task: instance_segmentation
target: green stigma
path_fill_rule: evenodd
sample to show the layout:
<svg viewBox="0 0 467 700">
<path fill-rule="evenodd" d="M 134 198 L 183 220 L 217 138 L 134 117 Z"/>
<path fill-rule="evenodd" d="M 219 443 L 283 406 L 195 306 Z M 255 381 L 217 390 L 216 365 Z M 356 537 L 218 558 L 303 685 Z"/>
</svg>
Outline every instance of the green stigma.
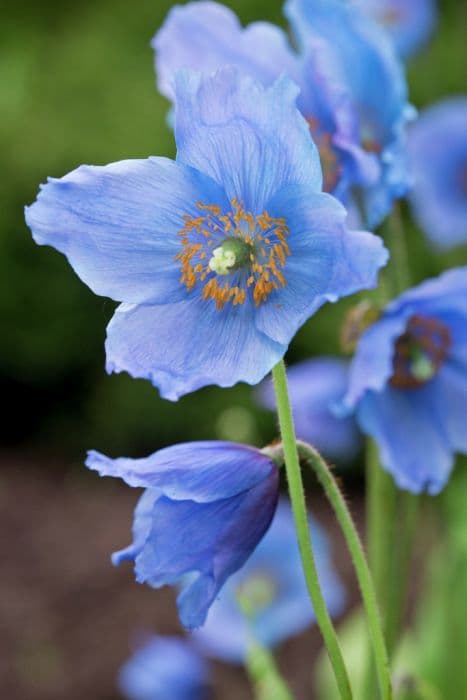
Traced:
<svg viewBox="0 0 467 700">
<path fill-rule="evenodd" d="M 425 382 L 433 378 L 436 373 L 437 369 L 429 356 L 418 348 L 414 348 L 412 351 L 412 356 L 410 366 L 410 372 L 415 379 L 420 382 Z"/>
<path fill-rule="evenodd" d="M 247 616 L 253 617 L 267 607 L 274 601 L 276 594 L 276 588 L 271 577 L 263 573 L 259 572 L 246 579 L 240 586 L 237 591 L 237 598 L 241 608 Z"/>
<path fill-rule="evenodd" d="M 221 245 L 213 250 L 212 256 L 208 263 L 209 269 L 219 275 L 228 275 L 234 270 L 241 268 L 250 261 L 250 256 L 252 249 L 251 245 L 247 243 L 242 239 L 238 237 L 230 237 L 225 239 Z"/>
</svg>

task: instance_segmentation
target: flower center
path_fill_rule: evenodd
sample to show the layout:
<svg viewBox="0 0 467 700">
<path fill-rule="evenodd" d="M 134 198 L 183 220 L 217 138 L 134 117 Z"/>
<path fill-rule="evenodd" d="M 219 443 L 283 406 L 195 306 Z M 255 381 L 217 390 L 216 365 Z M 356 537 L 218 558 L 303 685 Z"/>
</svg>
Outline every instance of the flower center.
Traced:
<svg viewBox="0 0 467 700">
<path fill-rule="evenodd" d="M 389 382 L 395 387 L 401 389 L 412 389 L 421 387 L 436 375 L 446 358 L 451 346 L 451 334 L 449 328 L 443 323 L 437 319 L 419 315 L 415 315 L 410 318 L 405 332 L 396 340 L 393 364 L 393 374 Z"/>
<path fill-rule="evenodd" d="M 208 205 L 198 202 L 196 206 L 200 212 L 199 217 L 183 216 L 185 224 L 179 235 L 183 249 L 174 257 L 181 267 L 181 282 L 190 292 L 199 284 L 202 288 L 202 299 L 213 299 L 220 311 L 229 303 L 235 306 L 244 303 L 250 295 L 256 306 L 265 302 L 273 291 L 286 286 L 286 279 L 282 271 L 290 254 L 290 249 L 287 243 L 289 232 L 285 219 L 271 217 L 267 211 L 255 216 L 247 210 L 234 198 L 231 202 L 231 210 L 224 212 L 218 205 Z"/>
<path fill-rule="evenodd" d="M 337 184 L 341 173 L 338 155 L 332 143 L 332 134 L 321 129 L 319 125 L 319 121 L 314 117 L 308 117 L 306 120 L 308 123 L 312 137 L 315 142 L 319 152 L 323 175 L 323 190 L 329 193 L 333 191 Z"/>
<path fill-rule="evenodd" d="M 259 613 L 272 604 L 277 594 L 277 587 L 271 575 L 264 571 L 256 571 L 243 581 L 237 588 L 237 597 L 242 608 L 247 611 L 249 615 L 253 616 Z"/>
</svg>

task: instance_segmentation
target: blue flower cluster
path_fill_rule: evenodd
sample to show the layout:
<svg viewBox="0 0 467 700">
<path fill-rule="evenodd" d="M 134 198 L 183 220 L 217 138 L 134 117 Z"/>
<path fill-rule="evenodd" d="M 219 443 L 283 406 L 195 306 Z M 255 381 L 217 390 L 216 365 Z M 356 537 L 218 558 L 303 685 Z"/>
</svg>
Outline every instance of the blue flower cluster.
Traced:
<svg viewBox="0 0 467 700">
<path fill-rule="evenodd" d="M 264 85 L 271 85 L 280 75 L 287 74 L 301 88 L 297 104 L 306 121 L 319 151 L 323 173 L 323 187 L 350 208 L 353 220 L 362 218 L 369 227 L 378 224 L 390 211 L 393 201 L 407 192 L 409 180 L 404 147 L 404 124 L 414 114 L 408 103 L 403 69 L 388 39 L 372 20 L 340 0 L 289 0 L 284 8 L 300 50 L 298 54 L 292 49 L 284 32 L 277 27 L 264 22 L 257 22 L 243 29 L 232 11 L 216 2 L 195 2 L 173 8 L 164 25 L 154 38 L 152 44 L 156 51 L 156 68 L 159 90 L 177 105 L 173 78 L 180 68 L 189 66 L 209 76 L 222 65 L 231 65 L 249 73 Z"/>
<path fill-rule="evenodd" d="M 406 125 L 415 114 L 408 102 L 403 64 L 386 32 L 374 20 L 392 29 L 398 51 L 404 58 L 426 40 L 436 17 L 432 2 L 401 3 L 394 0 L 286 0 L 285 9 L 298 51 L 279 28 L 261 21 L 243 28 L 231 10 L 214 2 L 194 2 L 173 9 L 153 41 L 159 89 L 173 104 L 172 120 L 177 151 L 175 160 L 159 157 L 77 168 L 60 179 L 50 178 L 25 214 L 35 242 L 59 249 L 89 288 L 120 303 L 106 331 L 106 369 L 149 380 L 165 399 L 174 400 L 207 385 L 258 384 L 283 357 L 299 328 L 328 302 L 377 286 L 378 273 L 389 257 L 380 237 L 353 227 L 378 225 L 409 188 L 408 149 L 415 184 L 411 195 L 417 217 L 430 238 L 442 247 L 466 240 L 467 185 L 466 99 L 454 100 L 426 111 L 411 130 L 409 150 L 406 145 Z M 132 544 L 113 555 L 113 562 L 133 561 L 136 579 L 153 587 L 177 586 L 179 615 L 184 627 L 197 630 L 193 639 L 207 651 L 235 662 L 244 658 L 249 634 L 270 647 L 312 622 L 289 505 L 279 501 L 279 468 L 272 451 L 226 442 L 207 441 L 174 445 L 141 459 L 110 458 L 91 450 L 86 465 L 103 476 L 113 476 L 144 490 L 135 509 Z M 383 465 L 402 489 L 438 493 L 448 480 L 455 451 L 467 452 L 467 269 L 459 267 L 406 292 L 388 304 L 359 337 L 353 361 L 318 357 L 290 369 L 291 397 L 299 434 L 334 459 L 353 460 L 360 448 L 359 428 L 378 443 Z M 205 697 L 207 669 L 182 641 L 155 638 L 122 670 L 122 688 L 134 700 Z M 310 527 L 329 611 L 340 612 L 344 591 L 330 565 L 326 537 L 312 520 Z M 271 387 L 263 383 L 256 396 L 265 407 L 275 408 Z M 240 613 L 239 598 L 253 603 L 254 613 L 249 628 Z M 186 673 L 180 675 L 172 659 L 182 660 Z M 336 416 L 337 403 L 346 417 Z"/>
</svg>

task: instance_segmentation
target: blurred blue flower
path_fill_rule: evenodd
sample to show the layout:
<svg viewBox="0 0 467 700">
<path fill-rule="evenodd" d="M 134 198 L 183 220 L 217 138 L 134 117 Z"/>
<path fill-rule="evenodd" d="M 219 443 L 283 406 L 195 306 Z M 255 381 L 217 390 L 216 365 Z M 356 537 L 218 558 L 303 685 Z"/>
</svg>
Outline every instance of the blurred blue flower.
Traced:
<svg viewBox="0 0 467 700">
<path fill-rule="evenodd" d="M 387 253 L 379 239 L 365 232 L 349 232 L 345 224 L 346 211 L 334 198 L 321 192 L 322 179 L 319 158 L 306 125 L 295 106 L 297 88 L 285 77 L 268 89 L 226 67 L 208 79 L 186 71 L 178 74 L 175 82 L 177 162 L 162 158 L 118 162 L 104 167 L 81 166 L 60 180 L 51 179 L 41 190 L 36 202 L 26 210 L 26 219 L 38 244 L 51 244 L 66 255 L 79 276 L 97 293 L 122 301 L 107 329 L 107 370 L 150 379 L 169 400 L 211 383 L 229 387 L 239 381 L 255 384 L 279 361 L 298 328 L 324 303 L 377 284 L 377 270 L 386 263 Z"/>
<path fill-rule="evenodd" d="M 227 582 L 218 599 L 210 609 L 206 623 L 192 635 L 203 651 L 217 658 L 232 662 L 242 662 L 246 655 L 250 635 L 264 646 L 271 647 L 308 627 L 315 619 L 310 603 L 301 563 L 292 513 L 288 502 L 281 500 L 269 530 L 245 565 Z M 320 581 L 328 609 L 333 616 L 342 612 L 345 597 L 343 588 L 332 566 L 326 534 L 316 522 L 310 519 L 310 527 Z M 238 603 L 238 596 L 247 601 L 249 608 L 254 612 L 249 625 Z"/>
<path fill-rule="evenodd" d="M 406 123 L 414 116 L 414 110 L 407 102 L 407 87 L 403 65 L 397 57 L 391 42 L 384 32 L 355 6 L 342 0 L 286 0 L 285 13 L 302 50 L 314 50 L 320 53 L 320 59 L 328 77 L 345 88 L 345 97 L 348 102 L 353 119 L 354 141 L 361 147 L 356 155 L 354 178 L 355 201 L 369 227 L 377 226 L 391 210 L 394 200 L 405 195 L 409 186 L 405 132 Z"/>
<path fill-rule="evenodd" d="M 349 389 L 343 404 L 348 409 L 356 408 L 358 421 L 363 431 L 371 436 L 379 446 L 382 465 L 394 478 L 399 487 L 417 493 L 427 490 L 430 494 L 437 494 L 446 484 L 453 466 L 454 452 L 467 453 L 466 411 L 467 407 L 467 267 L 451 270 L 406 292 L 388 305 L 380 320 L 368 329 L 360 339 L 350 372 Z"/>
<path fill-rule="evenodd" d="M 206 662 L 189 643 L 180 638 L 174 637 L 151 636 L 144 643 L 121 668 L 118 679 L 119 688 L 124 696 L 130 700 L 205 700 L 209 697 L 208 684 L 208 670 Z"/>
<path fill-rule="evenodd" d="M 93 451 L 89 452 L 86 465 L 103 476 L 119 477 L 131 486 L 146 488 L 136 507 L 133 528 L 133 544 L 113 555 L 114 565 L 126 560 L 134 561 L 136 581 L 156 587 L 181 583 L 182 589 L 177 601 L 181 622 L 185 627 L 194 628 L 203 624 L 210 606 L 228 577 L 243 565 L 267 530 L 275 511 L 278 495 L 278 469 L 272 460 L 256 449 L 239 444 L 217 441 L 180 444 L 160 450 L 145 459 L 112 459 Z"/>
<path fill-rule="evenodd" d="M 347 389 L 349 363 L 342 359 L 327 357 L 309 359 L 287 368 L 290 396 L 294 417 L 297 436 L 313 445 L 326 457 L 334 460 L 349 461 L 355 458 L 361 445 L 361 438 L 354 417 L 343 417 L 335 415 L 333 407 L 341 401 Z M 273 385 L 268 379 L 258 387 L 257 396 L 259 403 L 274 411 L 276 406 Z"/>
<path fill-rule="evenodd" d="M 400 56 L 405 59 L 417 53 L 427 42 L 433 33 L 438 19 L 437 5 L 436 0 L 356 0 L 358 7 L 376 21 L 390 36 Z"/>
<path fill-rule="evenodd" d="M 179 68 L 188 66 L 207 74 L 226 64 L 235 66 L 267 86 L 285 72 L 301 88 L 297 103 L 308 124 L 319 151 L 323 170 L 323 187 L 348 206 L 354 186 L 362 189 L 370 226 L 377 224 L 390 209 L 393 199 L 406 192 L 406 171 L 401 134 L 407 115 L 405 80 L 402 69 L 382 32 L 362 16 L 341 6 L 340 2 L 326 2 L 324 24 L 335 23 L 341 27 L 339 36 L 353 57 L 353 71 L 343 72 L 338 65 L 341 58 L 338 45 L 317 33 L 307 32 L 303 38 L 300 55 L 293 51 L 284 32 L 274 25 L 264 22 L 256 22 L 243 29 L 232 10 L 214 2 L 197 2 L 173 8 L 152 43 L 156 53 L 156 68 L 159 89 L 170 100 L 174 101 L 173 75 Z M 294 25 L 303 21 L 300 8 L 290 6 L 289 13 Z M 319 3 L 308 3 L 307 10 L 313 23 Z M 355 71 L 355 56 L 361 61 L 362 69 Z M 360 75 L 361 86 L 356 87 L 355 72 Z"/>
<path fill-rule="evenodd" d="M 414 178 L 414 184 L 411 194 L 411 199 L 417 221 L 433 244 L 444 249 L 463 243 L 467 243 L 467 96 L 445 100 L 424 110 L 409 132 L 409 150 Z"/>
</svg>

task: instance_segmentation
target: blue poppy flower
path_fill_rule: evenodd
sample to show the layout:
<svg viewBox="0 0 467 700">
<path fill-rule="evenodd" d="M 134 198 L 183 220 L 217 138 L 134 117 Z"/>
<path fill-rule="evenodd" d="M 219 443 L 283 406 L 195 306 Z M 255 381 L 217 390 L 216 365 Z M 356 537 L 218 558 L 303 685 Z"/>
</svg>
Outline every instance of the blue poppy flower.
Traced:
<svg viewBox="0 0 467 700">
<path fill-rule="evenodd" d="M 304 630 L 316 620 L 311 607 L 302 568 L 292 513 L 288 502 L 283 500 L 279 504 L 275 517 L 267 533 L 245 565 L 227 582 L 218 599 L 211 608 L 206 623 L 194 633 L 193 637 L 203 651 L 214 657 L 233 662 L 242 662 L 247 652 L 250 635 L 264 646 L 272 647 L 291 636 Z M 344 603 L 344 590 L 332 566 L 327 536 L 320 526 L 310 518 L 310 528 L 321 585 L 330 614 L 337 615 L 342 611 Z M 240 597 L 248 603 L 248 607 L 252 612 L 251 620 L 248 624 L 238 602 Z"/>
<path fill-rule="evenodd" d="M 365 221 L 372 227 L 380 223 L 391 210 L 394 200 L 405 195 L 410 185 L 406 157 L 405 126 L 415 113 L 407 100 L 407 87 L 403 65 L 397 57 L 391 42 L 384 32 L 355 6 L 341 0 L 286 0 L 285 13 L 290 22 L 294 33 L 303 50 L 315 49 L 321 53 L 321 60 L 329 78 L 344 86 L 353 117 L 354 140 L 361 147 L 353 181 L 356 187 L 356 201 Z"/>
<path fill-rule="evenodd" d="M 102 167 L 81 166 L 60 180 L 52 179 L 43 187 L 36 202 L 25 213 L 37 244 L 50 244 L 65 254 L 79 276 L 97 293 L 122 301 L 107 329 L 107 370 L 152 380 L 165 398 L 175 399 L 210 383 L 228 387 L 240 381 L 257 384 L 284 354 L 297 329 L 324 303 L 377 284 L 377 271 L 387 261 L 387 252 L 377 238 L 368 233 L 347 231 L 345 210 L 334 198 L 321 192 L 321 167 L 306 124 L 295 106 L 297 88 L 285 77 L 268 89 L 227 67 L 208 78 L 189 72 L 178 73 L 175 86 L 177 161 L 160 158 L 119 162 Z"/>
<path fill-rule="evenodd" d="M 376 225 L 390 210 L 393 200 L 406 192 L 407 176 L 402 131 L 409 113 L 403 70 L 384 34 L 356 10 L 346 8 L 338 1 L 327 3 L 321 9 L 318 2 L 307 3 L 305 8 L 292 3 L 286 7 L 294 27 L 299 24 L 304 30 L 309 20 L 317 31 L 300 33 L 301 49 L 299 54 L 293 51 L 284 32 L 272 24 L 256 22 L 243 29 L 234 13 L 227 8 L 213 2 L 197 2 L 173 8 L 152 43 L 156 51 L 156 68 L 159 89 L 168 99 L 174 100 L 173 76 L 178 68 L 189 66 L 210 75 L 220 65 L 234 65 L 266 85 L 285 72 L 301 87 L 297 105 L 307 121 L 321 156 L 324 189 L 355 210 L 354 187 L 362 192 L 357 196 L 366 209 L 365 214 L 371 226 Z M 320 16 L 324 25 L 339 26 L 341 46 L 315 25 L 315 15 Z M 342 70 L 340 65 L 347 62 L 346 50 L 353 55 L 353 71 Z M 361 64 L 361 70 L 355 72 L 355 56 Z M 306 11 L 308 16 L 306 22 L 301 15 Z M 360 84 L 354 74 L 360 75 Z"/>
<path fill-rule="evenodd" d="M 350 461 L 356 457 L 361 445 L 360 435 L 354 418 L 350 416 L 343 417 L 335 415 L 334 406 L 342 400 L 347 388 L 349 363 L 342 359 L 327 357 L 309 359 L 288 368 L 288 379 L 291 402 L 294 416 L 296 432 L 298 437 L 314 445 L 325 457 L 341 461 Z M 257 396 L 260 403 L 271 410 L 275 410 L 275 397 L 272 383 L 266 380 L 258 389 Z"/>
<path fill-rule="evenodd" d="M 414 178 L 414 184 L 411 194 L 411 200 L 417 221 L 432 243 L 439 248 L 447 248 L 467 242 L 467 96 L 445 100 L 423 111 L 409 133 L 409 150 Z"/>
<path fill-rule="evenodd" d="M 389 35 L 394 44 L 399 55 L 405 59 L 415 54 L 427 43 L 433 32 L 437 22 L 438 16 L 436 0 L 356 0 L 359 8 L 377 22 Z"/>
<path fill-rule="evenodd" d="M 465 419 L 467 404 L 467 267 L 451 270 L 408 291 L 389 304 L 381 318 L 364 333 L 359 342 L 350 372 L 349 388 L 344 401 L 345 408 L 356 409 L 359 426 L 375 440 L 379 447 L 383 467 L 391 473 L 399 487 L 417 493 L 425 491 L 435 495 L 444 487 L 452 470 L 455 452 L 467 453 L 467 433 Z"/>
<path fill-rule="evenodd" d="M 182 590 L 177 600 L 181 622 L 188 628 L 199 627 L 204 621 L 208 610 L 227 578 L 243 565 L 268 528 L 275 510 L 278 496 L 278 468 L 272 460 L 256 449 L 235 443 L 210 441 L 181 444 L 163 449 L 144 459 L 111 459 L 91 450 L 85 464 L 103 476 L 119 477 L 131 486 L 146 488 L 136 507 L 133 529 L 133 544 L 113 555 L 114 565 L 126 560 L 134 561 L 136 580 L 154 587 L 181 583 Z"/>
<path fill-rule="evenodd" d="M 143 645 L 137 649 L 121 668 L 118 679 L 118 685 L 123 695 L 130 700 L 205 700 L 209 697 L 208 684 L 208 668 L 206 662 L 189 643 L 180 638 L 158 636 L 152 635 L 146 639 Z"/>
</svg>

